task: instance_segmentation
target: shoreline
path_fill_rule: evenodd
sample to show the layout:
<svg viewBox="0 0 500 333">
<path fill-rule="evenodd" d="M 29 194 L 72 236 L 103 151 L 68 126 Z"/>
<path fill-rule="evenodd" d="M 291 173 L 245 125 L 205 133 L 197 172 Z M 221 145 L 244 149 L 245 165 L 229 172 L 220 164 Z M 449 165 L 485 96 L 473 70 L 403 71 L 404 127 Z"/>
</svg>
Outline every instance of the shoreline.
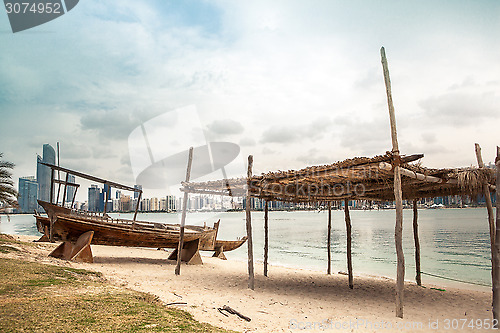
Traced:
<svg viewBox="0 0 500 333">
<path fill-rule="evenodd" d="M 209 323 L 223 328 L 250 332 L 293 332 L 297 323 L 326 323 L 353 322 L 390 323 L 394 329 L 389 331 L 402 331 L 394 327 L 407 323 L 422 323 L 422 331 L 436 332 L 427 326 L 430 320 L 437 321 L 442 325 L 446 319 L 465 319 L 483 320 L 491 318 L 491 292 L 478 291 L 450 288 L 443 291 L 419 287 L 414 283 L 405 283 L 405 319 L 395 318 L 394 291 L 394 280 L 382 277 L 355 276 L 353 291 L 348 288 L 347 276 L 336 274 L 329 275 L 305 269 L 293 269 L 272 265 L 268 279 L 262 275 L 262 264 L 256 262 L 255 290 L 247 289 L 247 262 L 230 259 L 226 261 L 202 255 L 203 265 L 181 265 L 181 276 L 174 275 L 175 261 L 167 260 L 170 251 L 159 251 L 155 249 L 92 245 L 95 261 L 91 264 L 70 262 L 48 257 L 48 252 L 58 244 L 37 243 L 23 254 L 26 259 L 63 266 L 99 271 L 110 283 L 156 295 L 165 303 L 184 302 L 188 305 L 177 305 L 192 314 L 196 320 Z M 232 315 L 227 318 L 216 309 L 227 305 L 251 318 L 251 323 Z M 31 236 L 13 235 L 17 239 L 30 242 L 37 237 Z M 373 327 L 356 327 L 360 330 L 374 331 Z"/>
</svg>

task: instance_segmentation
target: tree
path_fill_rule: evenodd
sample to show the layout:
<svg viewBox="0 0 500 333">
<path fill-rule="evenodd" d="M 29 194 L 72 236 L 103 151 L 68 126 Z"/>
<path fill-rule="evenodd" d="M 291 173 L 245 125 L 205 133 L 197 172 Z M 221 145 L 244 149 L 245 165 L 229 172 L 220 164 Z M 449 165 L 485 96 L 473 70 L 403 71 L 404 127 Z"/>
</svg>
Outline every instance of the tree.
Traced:
<svg viewBox="0 0 500 333">
<path fill-rule="evenodd" d="M 12 162 L 2 161 L 3 153 L 0 153 L 0 206 L 14 207 L 18 206 L 17 198 L 18 194 L 14 187 L 14 182 L 12 179 L 12 173 L 10 172 L 15 166 Z"/>
</svg>

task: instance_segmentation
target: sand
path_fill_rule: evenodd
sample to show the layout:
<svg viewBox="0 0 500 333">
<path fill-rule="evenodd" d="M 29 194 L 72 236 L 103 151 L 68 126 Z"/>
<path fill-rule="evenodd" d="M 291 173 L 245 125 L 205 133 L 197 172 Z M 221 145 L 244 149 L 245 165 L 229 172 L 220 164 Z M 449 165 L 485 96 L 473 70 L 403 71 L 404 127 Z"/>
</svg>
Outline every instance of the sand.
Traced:
<svg viewBox="0 0 500 333">
<path fill-rule="evenodd" d="M 172 305 L 190 312 L 197 320 L 225 328 L 243 332 L 328 332 L 339 331 L 398 332 L 404 331 L 423 332 L 450 331 L 453 326 L 458 327 L 460 332 L 473 331 L 469 324 L 484 324 L 486 319 L 491 322 L 491 294 L 486 287 L 482 290 L 469 290 L 446 287 L 444 291 L 433 289 L 434 285 L 426 285 L 425 289 L 407 281 L 405 288 L 404 319 L 395 318 L 394 291 L 394 280 L 367 276 L 355 276 L 353 291 L 348 288 L 347 276 L 340 274 L 327 275 L 321 272 L 273 266 L 269 267 L 269 277 L 264 277 L 262 264 L 255 264 L 256 278 L 254 291 L 247 288 L 247 263 L 208 257 L 209 253 L 202 253 L 204 265 L 181 265 L 181 276 L 174 275 L 175 262 L 167 260 L 169 252 L 163 250 L 92 245 L 95 263 L 91 264 L 77 263 L 46 257 L 55 244 L 40 243 L 35 247 L 26 247 L 23 253 L 25 257 L 38 261 L 99 271 L 112 283 L 136 290 L 155 294 L 165 303 L 183 302 L 187 304 Z M 234 315 L 225 316 L 217 310 L 226 304 L 252 319 L 249 323 Z M 23 240 L 33 240 L 31 236 L 14 236 Z"/>
</svg>

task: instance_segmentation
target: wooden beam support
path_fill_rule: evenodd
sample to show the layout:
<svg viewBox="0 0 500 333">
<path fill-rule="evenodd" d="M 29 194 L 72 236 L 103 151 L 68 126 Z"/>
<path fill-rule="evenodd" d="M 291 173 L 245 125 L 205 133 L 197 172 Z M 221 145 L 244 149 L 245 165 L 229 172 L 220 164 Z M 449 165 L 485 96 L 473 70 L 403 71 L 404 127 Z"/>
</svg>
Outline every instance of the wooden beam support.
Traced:
<svg viewBox="0 0 500 333">
<path fill-rule="evenodd" d="M 353 280 L 352 257 L 352 230 L 348 204 L 349 200 L 345 198 L 344 203 L 345 221 L 346 225 L 347 251 L 347 260 L 348 270 L 349 288 L 353 290 Z"/>
<path fill-rule="evenodd" d="M 254 290 L 254 274 L 253 251 L 252 229 L 251 222 L 251 204 L 250 187 L 250 183 L 252 175 L 253 157 L 254 156 L 250 155 L 248 157 L 247 184 L 246 203 L 246 228 L 247 234 L 248 240 L 247 238 L 248 260 L 248 288 Z"/>
<path fill-rule="evenodd" d="M 444 180 L 444 179 L 432 176 L 430 176 L 418 173 L 401 167 L 399 167 L 401 175 L 402 175 L 415 179 L 427 182 L 434 183 L 441 183 L 446 184 L 444 183 L 453 184 L 457 184 L 458 181 L 455 179 Z M 379 165 L 379 169 L 387 171 L 389 171 L 393 170 L 393 165 L 385 162 L 380 162 Z"/>
<path fill-rule="evenodd" d="M 494 249 L 495 249 L 493 259 L 494 257 L 493 267 L 495 279 L 494 277 L 493 281 L 493 305 L 493 318 L 499 321 L 500 317 L 500 194 L 498 190 L 496 193 L 496 230 Z M 496 185 L 500 180 L 500 147 L 497 146 L 497 152 L 495 161 L 496 169 Z"/>
<path fill-rule="evenodd" d="M 185 225 L 187 206 L 188 196 L 188 192 L 184 192 L 183 203 L 183 207 L 180 227 L 180 231 L 179 242 L 177 251 L 177 261 L 175 271 L 175 275 L 180 275 L 180 268 L 183 248 L 184 246 L 184 239 Z M 193 147 L 190 147 L 189 151 L 187 168 L 186 173 L 186 182 L 189 182 L 190 178 L 191 169 L 193 156 Z M 135 215 L 134 220 L 135 222 Z M 136 212 L 137 214 L 137 209 Z"/>
<path fill-rule="evenodd" d="M 268 277 L 268 251 L 269 247 L 268 230 L 268 202 L 266 199 L 265 203 L 264 212 L 264 233 L 265 237 L 264 242 L 264 276 Z"/>
<path fill-rule="evenodd" d="M 328 202 L 328 216 L 327 245 L 327 255 L 328 259 L 327 272 L 328 275 L 331 275 L 331 233 L 332 219 L 331 202 Z"/>
<path fill-rule="evenodd" d="M 420 245 L 419 241 L 418 224 L 418 214 L 417 201 L 415 198 L 413 201 L 413 231 L 415 250 L 415 256 L 416 278 L 416 282 L 418 286 L 422 286 L 421 279 L 420 256 Z"/>
<path fill-rule="evenodd" d="M 483 183 L 483 194 L 485 198 L 486 205 L 488 217 L 488 221 L 490 236 L 490 248 L 491 252 L 492 272 L 492 279 L 495 280 L 495 272 L 493 268 L 494 255 L 495 233 L 495 225 L 493 209 L 490 192 L 487 183 Z M 481 148 L 479 144 L 475 142 L 475 151 L 478 164 L 479 168 L 482 169 L 484 168 L 484 165 L 481 152 Z"/>
<path fill-rule="evenodd" d="M 394 169 L 394 192 L 396 207 L 395 239 L 395 243 L 397 258 L 397 270 L 396 293 L 396 317 L 403 318 L 404 284 L 405 267 L 402 240 L 403 216 L 402 194 L 401 181 L 401 173 L 399 164 L 400 160 L 400 155 L 397 136 L 397 131 L 395 113 L 392 97 L 391 86 L 388 65 L 384 47 L 380 49 L 381 55 L 381 60 L 383 68 L 384 76 L 390 119 L 391 128 L 392 148 L 393 157 L 396 163 Z"/>
</svg>

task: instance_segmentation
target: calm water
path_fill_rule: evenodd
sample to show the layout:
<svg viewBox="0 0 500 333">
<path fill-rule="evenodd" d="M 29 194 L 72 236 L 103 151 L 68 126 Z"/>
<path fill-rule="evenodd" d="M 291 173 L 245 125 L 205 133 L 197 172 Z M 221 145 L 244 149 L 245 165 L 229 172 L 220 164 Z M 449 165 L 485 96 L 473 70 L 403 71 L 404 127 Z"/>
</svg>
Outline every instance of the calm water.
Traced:
<svg viewBox="0 0 500 333">
<path fill-rule="evenodd" d="M 421 247 L 421 270 L 425 272 L 481 284 L 491 284 L 489 237 L 486 209 L 439 209 L 437 210 L 419 210 L 419 232 Z M 269 260 L 272 264 L 326 271 L 327 263 L 327 212 L 271 212 L 269 214 L 269 231 L 270 235 Z M 353 268 L 355 274 L 368 274 L 395 277 L 396 269 L 396 257 L 394 245 L 394 232 L 395 210 L 381 210 L 379 211 L 351 211 L 352 233 Z M 218 238 L 230 240 L 246 235 L 244 212 L 218 213 L 189 213 L 187 223 L 202 225 L 204 221 L 211 225 L 220 218 L 221 224 Z M 334 272 L 347 270 L 346 257 L 346 237 L 343 211 L 332 211 L 332 268 Z M 12 215 L 9 223 L 6 216 L 1 216 L 0 232 L 12 234 L 38 235 L 33 215 Z M 404 210 L 404 249 L 406 264 L 406 279 L 414 281 L 414 253 L 411 210 Z M 262 212 L 252 212 L 252 219 L 254 242 L 254 258 L 262 262 L 264 237 Z M 138 219 L 178 224 L 179 214 L 154 213 L 138 214 Z M 247 249 L 245 245 L 239 249 L 225 254 L 230 258 L 240 260 L 246 259 Z M 423 275 L 423 281 L 448 285 L 455 283 L 430 277 Z M 125 218 L 131 218 L 131 214 L 111 214 Z M 471 287 L 462 283 L 461 287 Z"/>
</svg>

